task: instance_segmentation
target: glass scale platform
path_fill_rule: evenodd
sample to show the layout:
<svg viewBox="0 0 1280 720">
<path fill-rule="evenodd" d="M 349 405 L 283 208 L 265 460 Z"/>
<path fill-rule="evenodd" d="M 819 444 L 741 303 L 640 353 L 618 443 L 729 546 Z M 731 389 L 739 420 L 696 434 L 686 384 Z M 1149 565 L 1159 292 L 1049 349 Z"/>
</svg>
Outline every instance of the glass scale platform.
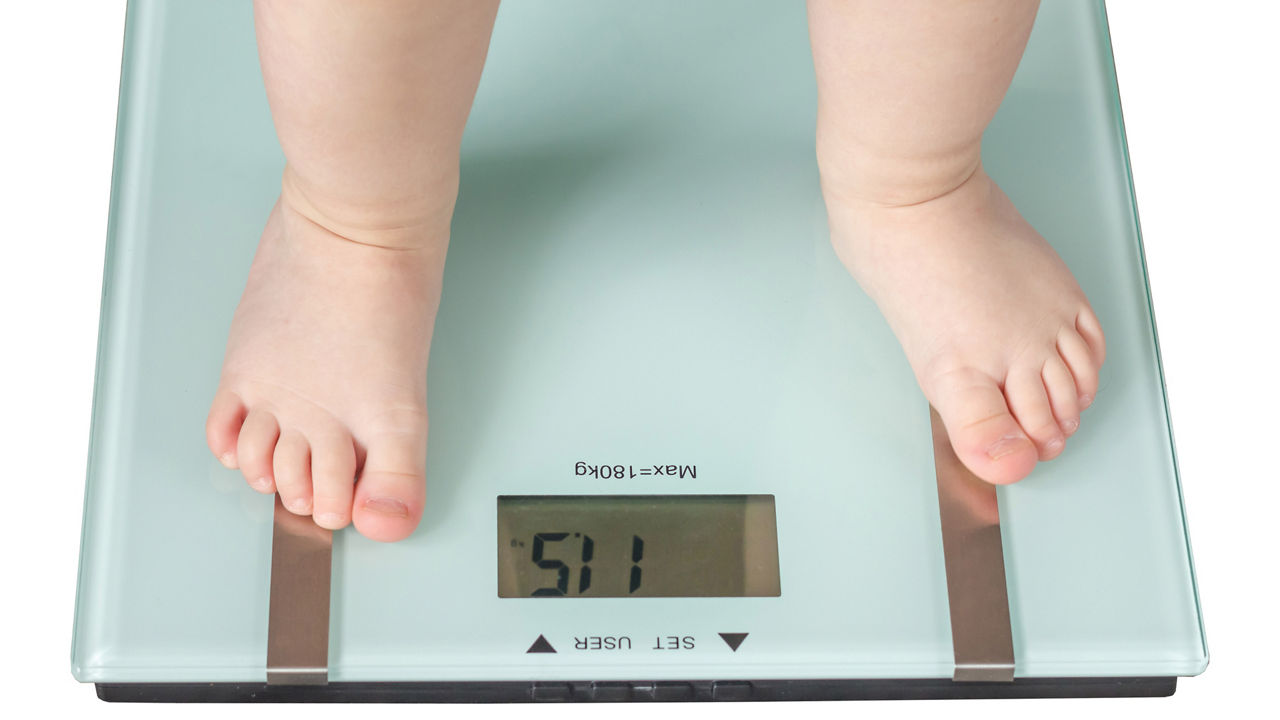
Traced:
<svg viewBox="0 0 1280 720">
<path fill-rule="evenodd" d="M 950 589 L 930 412 L 888 327 L 830 250 L 813 154 L 815 91 L 803 4 L 775 3 L 581 2 L 505 3 L 463 145 L 462 182 L 430 367 L 428 507 L 418 532 L 400 544 L 378 545 L 349 529 L 333 534 L 325 664 L 311 686 L 268 681 L 274 503 L 217 463 L 204 445 L 203 420 L 217 381 L 226 333 L 283 166 L 260 79 L 249 2 L 185 3 L 133 0 L 128 12 L 72 662 L 73 674 L 108 700 L 613 700 L 1162 695 L 1206 667 L 1207 657 L 1130 177 L 1104 7 L 1095 2 L 1046 1 L 1010 92 L 986 135 L 985 166 L 1076 273 L 1109 337 L 1099 395 L 1064 454 L 1018 484 L 1000 488 L 996 567 L 1002 562 L 1008 679 L 961 678 L 959 638 L 969 622 Z M 500 505 L 547 496 L 764 498 L 776 566 L 748 597 L 531 597 L 499 572 L 519 532 L 499 527 Z"/>
</svg>

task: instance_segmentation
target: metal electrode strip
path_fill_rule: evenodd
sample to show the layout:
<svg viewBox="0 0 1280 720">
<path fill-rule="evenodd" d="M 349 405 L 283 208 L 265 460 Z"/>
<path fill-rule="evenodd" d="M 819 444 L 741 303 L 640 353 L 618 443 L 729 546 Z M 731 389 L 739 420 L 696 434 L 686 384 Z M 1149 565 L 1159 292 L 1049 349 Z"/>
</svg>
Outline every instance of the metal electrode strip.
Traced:
<svg viewBox="0 0 1280 720">
<path fill-rule="evenodd" d="M 959 682 L 1012 682 L 1014 678 L 1014 656 L 1009 606 L 1000 528 L 999 511 L 995 486 L 977 477 L 956 457 L 938 412 L 930 407 L 955 667 L 953 680 Z"/>
<path fill-rule="evenodd" d="M 275 500 L 270 589 L 267 658 L 267 684 L 272 685 L 326 685 L 328 681 L 328 656 L 332 531 L 319 527 L 310 516 L 296 515 L 285 509 L 278 495 Z"/>
</svg>

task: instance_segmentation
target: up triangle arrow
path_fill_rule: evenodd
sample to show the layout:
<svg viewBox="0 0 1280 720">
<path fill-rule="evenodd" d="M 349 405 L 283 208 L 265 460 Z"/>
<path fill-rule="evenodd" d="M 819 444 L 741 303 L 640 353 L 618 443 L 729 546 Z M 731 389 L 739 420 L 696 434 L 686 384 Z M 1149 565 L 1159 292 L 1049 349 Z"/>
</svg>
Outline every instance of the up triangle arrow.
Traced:
<svg viewBox="0 0 1280 720">
<path fill-rule="evenodd" d="M 551 644 L 547 640 L 544 635 L 540 634 L 526 652 L 527 654 L 532 653 L 555 653 L 557 652 Z"/>
</svg>

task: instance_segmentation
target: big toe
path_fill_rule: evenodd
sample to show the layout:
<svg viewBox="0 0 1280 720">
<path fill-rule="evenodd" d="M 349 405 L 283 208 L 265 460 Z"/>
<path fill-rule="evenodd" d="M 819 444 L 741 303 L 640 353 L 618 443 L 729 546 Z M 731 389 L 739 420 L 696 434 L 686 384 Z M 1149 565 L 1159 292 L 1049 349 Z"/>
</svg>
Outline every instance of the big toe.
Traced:
<svg viewBox="0 0 1280 720">
<path fill-rule="evenodd" d="M 975 369 L 965 368 L 940 375 L 928 385 L 927 395 L 942 419 L 957 457 L 978 477 L 995 484 L 1008 484 L 1026 477 L 1035 466 L 1039 458 L 1038 450 L 1011 413 L 1001 389 L 995 380 Z"/>
<path fill-rule="evenodd" d="M 425 432 L 420 433 L 405 433 L 381 438 L 369 444 L 365 463 L 356 486 L 352 514 L 353 524 L 362 535 L 379 542 L 394 542 L 408 537 L 418 525 L 425 505 Z"/>
</svg>

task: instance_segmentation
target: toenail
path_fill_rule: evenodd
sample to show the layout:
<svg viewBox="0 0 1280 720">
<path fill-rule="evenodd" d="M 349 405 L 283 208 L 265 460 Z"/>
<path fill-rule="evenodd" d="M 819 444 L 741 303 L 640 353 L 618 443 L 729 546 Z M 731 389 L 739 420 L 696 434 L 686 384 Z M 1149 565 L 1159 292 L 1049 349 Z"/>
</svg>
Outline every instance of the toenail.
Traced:
<svg viewBox="0 0 1280 720">
<path fill-rule="evenodd" d="M 1063 432 L 1069 435 L 1073 433 L 1079 428 L 1079 421 L 1074 419 L 1069 419 L 1062 424 Z"/>
<path fill-rule="evenodd" d="M 401 517 L 408 517 L 409 513 L 407 507 L 400 501 L 390 498 L 373 498 L 368 500 L 364 504 L 364 508 L 368 510 L 382 514 Z"/>
<path fill-rule="evenodd" d="M 220 463 L 229 469 L 235 469 L 236 466 L 235 461 L 235 455 L 231 452 L 226 452 L 219 457 Z"/>
<path fill-rule="evenodd" d="M 1025 439 L 1022 435 L 1007 435 L 987 448 L 987 454 L 992 460 L 996 460 L 1000 458 L 1013 453 L 1020 449 Z"/>
<path fill-rule="evenodd" d="M 341 514 L 330 512 L 318 514 L 315 518 L 315 522 L 324 527 L 339 527 L 345 524 L 345 520 Z"/>
<path fill-rule="evenodd" d="M 311 508 L 311 502 L 306 498 L 296 498 L 286 503 L 289 510 L 296 514 L 305 514 L 309 512 Z"/>
<path fill-rule="evenodd" d="M 256 489 L 261 490 L 265 490 L 269 488 L 271 481 L 265 477 L 261 477 L 251 482 L 251 485 Z"/>
<path fill-rule="evenodd" d="M 1064 444 L 1064 440 L 1058 436 L 1046 443 L 1046 449 L 1051 452 L 1055 452 L 1061 449 Z"/>
<path fill-rule="evenodd" d="M 1093 400 L 1093 396 L 1086 394 L 1081 394 L 1078 400 L 1080 405 L 1082 409 L 1090 406 Z"/>
</svg>

